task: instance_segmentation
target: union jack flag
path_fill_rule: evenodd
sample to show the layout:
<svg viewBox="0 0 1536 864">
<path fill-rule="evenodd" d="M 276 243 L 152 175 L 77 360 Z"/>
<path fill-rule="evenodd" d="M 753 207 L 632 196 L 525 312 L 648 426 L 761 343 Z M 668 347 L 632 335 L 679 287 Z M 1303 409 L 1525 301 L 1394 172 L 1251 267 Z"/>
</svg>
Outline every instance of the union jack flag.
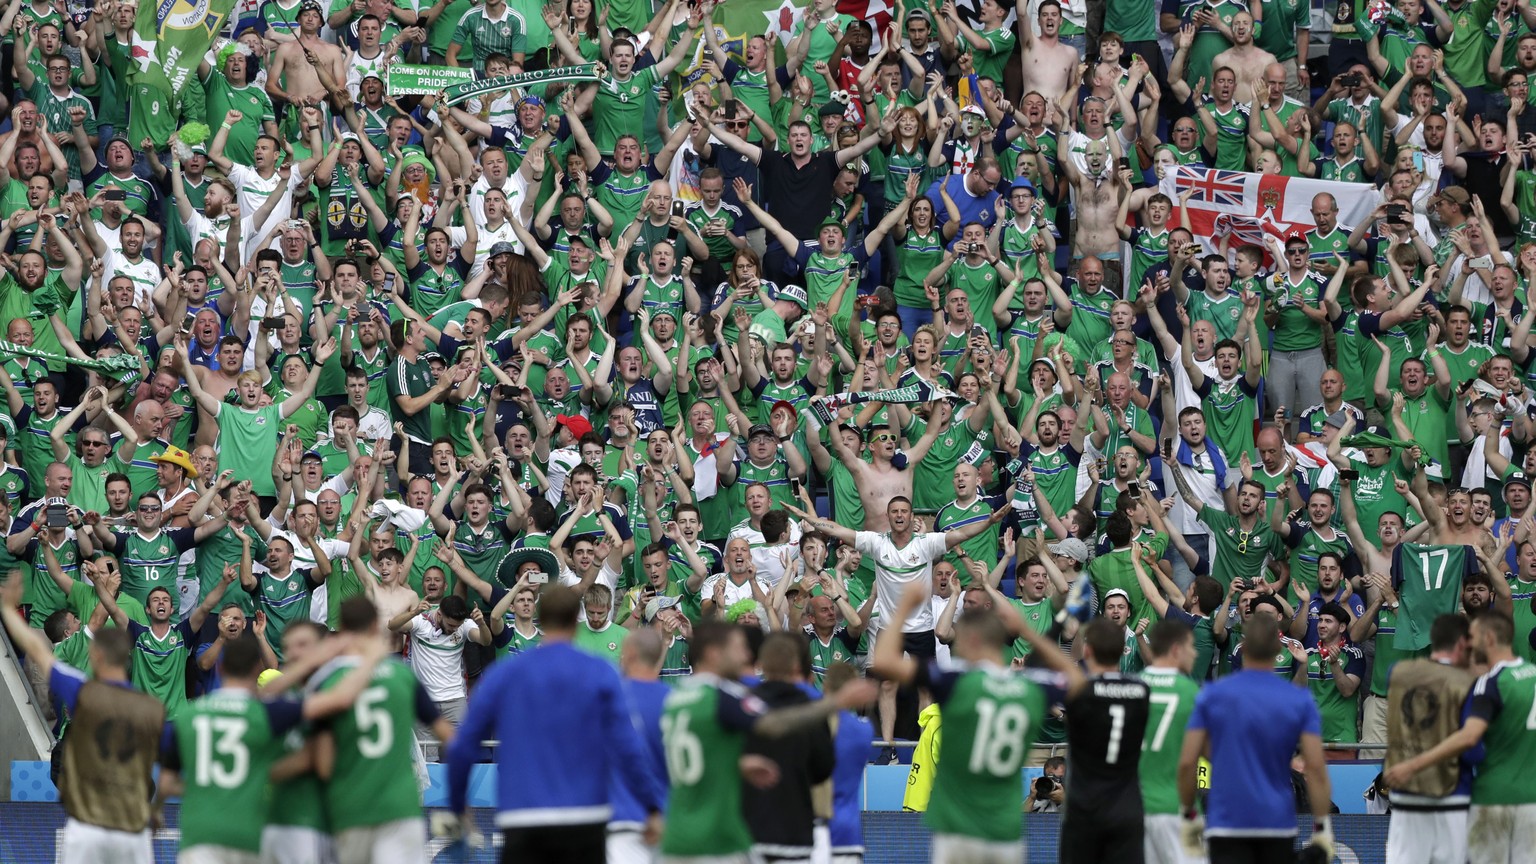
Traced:
<svg viewBox="0 0 1536 864">
<path fill-rule="evenodd" d="M 1193 188 L 1194 193 L 1189 199 L 1191 203 L 1200 202 L 1218 206 L 1245 207 L 1245 181 L 1250 175 L 1244 172 L 1228 171 L 1179 166 L 1177 186 L 1184 188 Z"/>
</svg>

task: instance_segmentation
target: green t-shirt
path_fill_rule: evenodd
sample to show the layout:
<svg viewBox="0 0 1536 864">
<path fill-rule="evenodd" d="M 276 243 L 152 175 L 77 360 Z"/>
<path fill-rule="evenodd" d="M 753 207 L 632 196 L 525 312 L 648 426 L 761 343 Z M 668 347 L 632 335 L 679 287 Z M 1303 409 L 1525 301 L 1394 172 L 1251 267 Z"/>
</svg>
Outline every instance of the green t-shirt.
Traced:
<svg viewBox="0 0 1536 864">
<path fill-rule="evenodd" d="M 621 81 L 611 74 L 600 82 L 593 105 L 595 124 L 592 134 L 593 141 L 602 154 L 611 154 L 618 137 L 623 134 L 633 134 L 640 131 L 646 104 L 657 81 L 655 66 L 633 71 L 628 79 Z"/>
<path fill-rule="evenodd" d="M 1237 516 L 1210 506 L 1204 506 L 1196 518 L 1211 529 L 1210 534 L 1216 545 L 1216 552 L 1212 559 L 1212 576 L 1226 589 L 1237 578 L 1259 579 L 1263 576 L 1265 562 L 1270 555 L 1280 556 L 1284 554 L 1283 542 L 1261 515 L 1252 529 L 1243 529 Z"/>
</svg>

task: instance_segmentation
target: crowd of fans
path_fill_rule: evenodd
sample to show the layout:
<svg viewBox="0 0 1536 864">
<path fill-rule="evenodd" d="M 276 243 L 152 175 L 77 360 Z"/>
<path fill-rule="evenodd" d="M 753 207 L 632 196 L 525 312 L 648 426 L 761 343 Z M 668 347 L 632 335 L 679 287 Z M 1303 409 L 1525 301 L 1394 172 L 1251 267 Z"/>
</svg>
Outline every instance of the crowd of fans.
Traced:
<svg viewBox="0 0 1536 864">
<path fill-rule="evenodd" d="M 629 631 L 654 627 L 665 641 L 664 680 L 688 675 L 691 626 L 711 617 L 807 634 L 816 671 L 868 655 L 873 631 L 900 626 L 913 656 L 944 653 L 957 615 L 1001 603 L 1044 632 L 1078 580 L 1092 578 L 1091 607 L 1125 627 L 1124 669 L 1143 664 L 1149 623 L 1173 617 L 1196 629 L 1200 681 L 1240 664 L 1243 622 L 1272 615 L 1289 635 L 1275 669 L 1313 690 L 1329 742 L 1383 741 L 1390 663 L 1428 649 L 1395 637 L 1440 610 L 1499 608 L 1515 617 L 1517 650 L 1535 660 L 1536 516 L 1531 510 L 1536 252 L 1536 116 L 1526 78 L 1536 67 L 1536 12 L 1523 0 L 1338 4 L 1326 56 L 1310 64 L 1308 4 L 1047 0 L 1022 6 L 899 3 L 883 28 L 814 0 L 785 39 L 757 34 L 723 45 L 716 3 L 557 2 L 540 10 L 551 44 L 530 46 L 527 15 L 501 0 L 244 6 L 174 104 L 147 106 L 128 82 L 134 3 L 102 0 L 89 10 L 12 0 L 1 19 L 10 120 L 0 138 L 3 359 L 0 573 L 19 572 L 30 622 L 75 666 L 100 627 L 132 629 L 132 682 L 175 708 L 215 686 L 221 647 L 253 628 L 277 668 L 287 626 L 306 618 L 332 626 L 344 598 L 371 597 L 445 718 L 456 722 L 482 669 L 539 643 L 539 586 L 564 582 L 584 596 L 577 644 L 614 660 Z M 1158 185 L 1178 165 L 1285 174 L 1380 190 L 1370 220 L 1342 226 L 1331 194 L 1311 201 L 1315 229 L 1253 242 L 1192 231 L 1185 200 Z M 495 91 L 461 103 L 388 91 L 393 62 L 467 66 L 482 78 L 598 62 L 592 77 Z M 880 740 L 916 737 L 916 712 L 888 685 L 878 706 Z M 932 578 L 932 604 L 892 622 L 903 582 Z M 1456 593 L 1410 600 L 1403 585 L 1438 566 Z"/>
</svg>

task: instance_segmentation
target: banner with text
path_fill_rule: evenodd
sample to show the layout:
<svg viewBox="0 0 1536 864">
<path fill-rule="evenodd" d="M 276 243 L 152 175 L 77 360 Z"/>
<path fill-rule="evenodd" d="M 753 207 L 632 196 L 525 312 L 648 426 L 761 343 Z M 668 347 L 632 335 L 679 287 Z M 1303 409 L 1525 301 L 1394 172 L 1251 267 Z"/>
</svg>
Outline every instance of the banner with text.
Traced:
<svg viewBox="0 0 1536 864">
<path fill-rule="evenodd" d="M 485 79 L 456 85 L 446 88 L 446 105 L 454 105 L 472 98 L 520 87 L 571 81 L 599 81 L 598 64 L 583 64 L 576 66 L 555 68 Z"/>
<path fill-rule="evenodd" d="M 473 70 L 469 68 L 403 64 L 394 64 L 388 67 L 387 90 L 391 96 L 430 95 L 456 85 L 471 83 L 475 80 Z"/>
</svg>

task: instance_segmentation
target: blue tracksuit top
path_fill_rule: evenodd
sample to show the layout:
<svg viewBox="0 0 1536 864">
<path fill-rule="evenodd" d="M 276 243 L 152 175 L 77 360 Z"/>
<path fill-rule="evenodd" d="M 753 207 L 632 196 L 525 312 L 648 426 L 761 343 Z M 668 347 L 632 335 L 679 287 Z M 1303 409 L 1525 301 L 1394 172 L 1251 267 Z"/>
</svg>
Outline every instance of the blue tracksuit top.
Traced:
<svg viewBox="0 0 1536 864">
<path fill-rule="evenodd" d="M 501 742 L 497 752 L 498 811 L 495 825 L 505 828 L 608 823 L 611 815 L 610 779 L 616 769 L 621 772 L 645 810 L 662 811 L 664 791 L 660 780 L 645 768 L 651 761 L 633 721 L 617 670 L 605 660 L 578 650 L 567 641 L 554 641 L 492 665 L 470 697 L 466 716 L 448 751 L 449 803 L 455 813 L 465 810 L 469 772 L 481 752 L 480 742 L 493 738 Z"/>
<path fill-rule="evenodd" d="M 666 697 L 676 689 L 658 681 L 642 681 L 626 678 L 621 683 L 633 721 L 639 733 L 641 743 L 645 752 L 644 771 L 666 792 L 668 781 L 664 747 L 660 725 Z M 647 817 L 647 808 L 640 803 L 640 795 L 630 787 L 629 773 L 614 764 L 612 779 L 613 814 L 610 826 L 639 829 Z"/>
</svg>

